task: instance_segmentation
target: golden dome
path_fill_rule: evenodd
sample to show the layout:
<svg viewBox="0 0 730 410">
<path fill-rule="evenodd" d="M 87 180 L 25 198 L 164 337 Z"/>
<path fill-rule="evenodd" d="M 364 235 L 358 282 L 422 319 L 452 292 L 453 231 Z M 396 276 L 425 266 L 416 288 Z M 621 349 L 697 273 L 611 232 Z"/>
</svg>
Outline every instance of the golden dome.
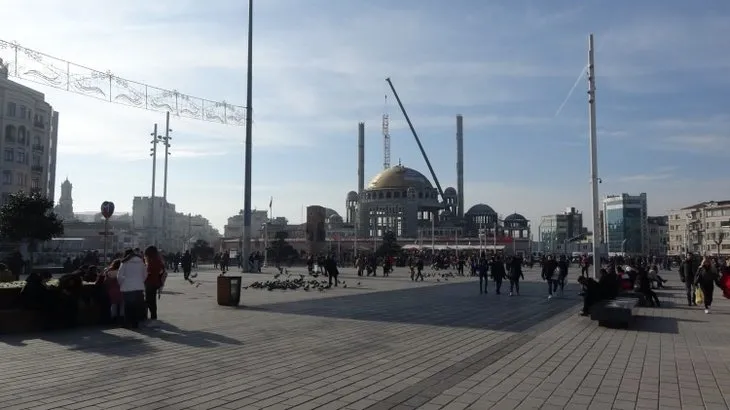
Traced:
<svg viewBox="0 0 730 410">
<path fill-rule="evenodd" d="M 431 182 L 421 173 L 413 169 L 405 167 L 401 165 L 397 165 L 382 171 L 371 180 L 367 187 L 368 190 L 387 189 L 405 189 L 412 187 L 418 190 L 426 188 L 433 188 Z"/>
</svg>

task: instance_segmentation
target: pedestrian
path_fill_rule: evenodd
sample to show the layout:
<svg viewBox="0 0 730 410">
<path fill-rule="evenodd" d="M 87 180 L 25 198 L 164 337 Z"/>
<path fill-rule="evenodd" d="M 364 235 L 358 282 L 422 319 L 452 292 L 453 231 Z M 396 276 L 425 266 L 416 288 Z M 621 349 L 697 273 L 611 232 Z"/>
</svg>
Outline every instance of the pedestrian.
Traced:
<svg viewBox="0 0 730 410">
<path fill-rule="evenodd" d="M 721 288 L 722 288 L 717 270 L 710 258 L 703 258 L 694 280 L 694 284 L 701 290 L 706 314 L 710 314 L 710 308 L 713 302 L 714 286 L 716 285 Z"/>
<path fill-rule="evenodd" d="M 554 279 L 558 265 L 552 255 L 548 255 L 542 266 L 541 275 L 542 279 L 546 281 L 548 286 L 548 299 L 552 299 L 554 293 L 557 289 L 557 283 Z"/>
</svg>

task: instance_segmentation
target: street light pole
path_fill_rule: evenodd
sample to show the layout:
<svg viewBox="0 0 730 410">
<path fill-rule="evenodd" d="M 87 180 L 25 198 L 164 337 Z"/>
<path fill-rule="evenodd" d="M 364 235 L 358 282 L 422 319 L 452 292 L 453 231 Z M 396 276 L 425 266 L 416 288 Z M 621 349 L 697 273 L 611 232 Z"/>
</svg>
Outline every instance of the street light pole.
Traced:
<svg viewBox="0 0 730 410">
<path fill-rule="evenodd" d="M 253 43 L 252 39 L 253 29 L 252 31 L 253 20 L 252 16 L 253 10 L 253 0 L 248 0 L 248 44 L 247 67 L 247 96 L 245 126 L 246 130 L 245 141 L 245 155 L 244 166 L 245 170 L 244 185 L 244 221 L 241 260 L 246 261 L 250 253 L 251 243 L 251 215 L 252 177 L 251 173 L 252 167 L 252 99 Z M 247 263 L 242 263 L 243 271 L 248 273 L 250 270 Z"/>
<path fill-rule="evenodd" d="M 151 227 L 152 231 L 152 244 L 156 246 L 157 242 L 156 226 L 154 218 L 155 197 L 156 183 L 156 166 L 158 137 L 157 130 L 157 125 L 155 122 L 154 127 L 154 131 L 150 135 L 154 138 L 151 142 L 152 146 L 150 156 L 152 156 L 152 180 L 151 187 L 150 210 L 149 214 L 150 218 L 149 226 Z"/>
<path fill-rule="evenodd" d="M 592 33 L 589 37 L 588 56 L 588 84 L 589 124 L 590 136 L 589 141 L 590 151 L 592 208 L 593 228 L 594 237 L 600 231 L 599 214 L 599 199 L 598 184 L 601 182 L 598 176 L 597 153 L 597 136 L 596 113 L 596 94 L 594 60 L 594 38 Z M 601 259 L 599 251 L 598 241 L 592 240 L 593 259 L 594 257 L 593 269 L 593 278 L 598 279 L 601 266 Z"/>
<path fill-rule="evenodd" d="M 168 160 L 170 153 L 169 151 L 171 138 L 169 134 L 172 130 L 170 128 L 170 112 L 166 111 L 166 120 L 165 135 L 162 139 L 165 150 L 164 167 L 163 190 L 163 198 L 162 221 L 163 242 L 167 247 L 167 218 L 166 220 L 167 212 L 167 192 L 168 170 Z"/>
</svg>

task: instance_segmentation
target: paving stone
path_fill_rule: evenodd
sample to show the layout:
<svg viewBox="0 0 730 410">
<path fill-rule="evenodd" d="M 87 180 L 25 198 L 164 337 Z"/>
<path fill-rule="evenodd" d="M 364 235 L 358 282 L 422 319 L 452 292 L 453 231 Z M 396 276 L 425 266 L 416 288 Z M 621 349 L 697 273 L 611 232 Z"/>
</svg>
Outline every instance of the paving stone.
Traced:
<svg viewBox="0 0 730 410">
<path fill-rule="evenodd" d="M 215 304 L 215 271 L 202 269 L 200 273 L 201 287 L 191 287 L 173 274 L 160 301 L 162 327 L 134 332 L 122 329 L 83 329 L 53 334 L 4 337 L 0 342 L 0 379 L 2 408 L 131 409 L 175 408 L 272 409 L 408 409 L 607 408 L 728 408 L 730 390 L 730 301 L 718 300 L 712 318 L 681 305 L 681 287 L 659 292 L 666 308 L 642 308 L 636 323 L 631 330 L 605 329 L 575 314 L 580 304 L 575 283 L 571 283 L 565 297 L 546 300 L 537 270 L 528 270 L 521 297 L 479 295 L 473 278 L 451 278 L 447 281 L 410 282 L 404 269 L 398 268 L 390 278 L 358 278 L 346 267 L 341 275 L 350 286 L 321 292 L 244 290 L 242 308 L 219 307 Z M 244 284 L 268 278 L 269 274 L 244 275 Z"/>
</svg>

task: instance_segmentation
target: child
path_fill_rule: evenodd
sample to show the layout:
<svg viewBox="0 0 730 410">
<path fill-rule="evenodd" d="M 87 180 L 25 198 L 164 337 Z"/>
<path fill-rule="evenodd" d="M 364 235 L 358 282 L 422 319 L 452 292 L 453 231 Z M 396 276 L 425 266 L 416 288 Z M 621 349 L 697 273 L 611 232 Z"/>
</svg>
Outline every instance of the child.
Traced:
<svg viewBox="0 0 730 410">
<path fill-rule="evenodd" d="M 112 321 L 119 321 L 123 316 L 124 309 L 123 308 L 123 298 L 117 276 L 118 271 L 121 264 L 121 260 L 117 259 L 112 262 L 112 263 L 106 272 L 106 279 L 104 282 L 108 294 L 111 312 L 110 311 Z"/>
</svg>

